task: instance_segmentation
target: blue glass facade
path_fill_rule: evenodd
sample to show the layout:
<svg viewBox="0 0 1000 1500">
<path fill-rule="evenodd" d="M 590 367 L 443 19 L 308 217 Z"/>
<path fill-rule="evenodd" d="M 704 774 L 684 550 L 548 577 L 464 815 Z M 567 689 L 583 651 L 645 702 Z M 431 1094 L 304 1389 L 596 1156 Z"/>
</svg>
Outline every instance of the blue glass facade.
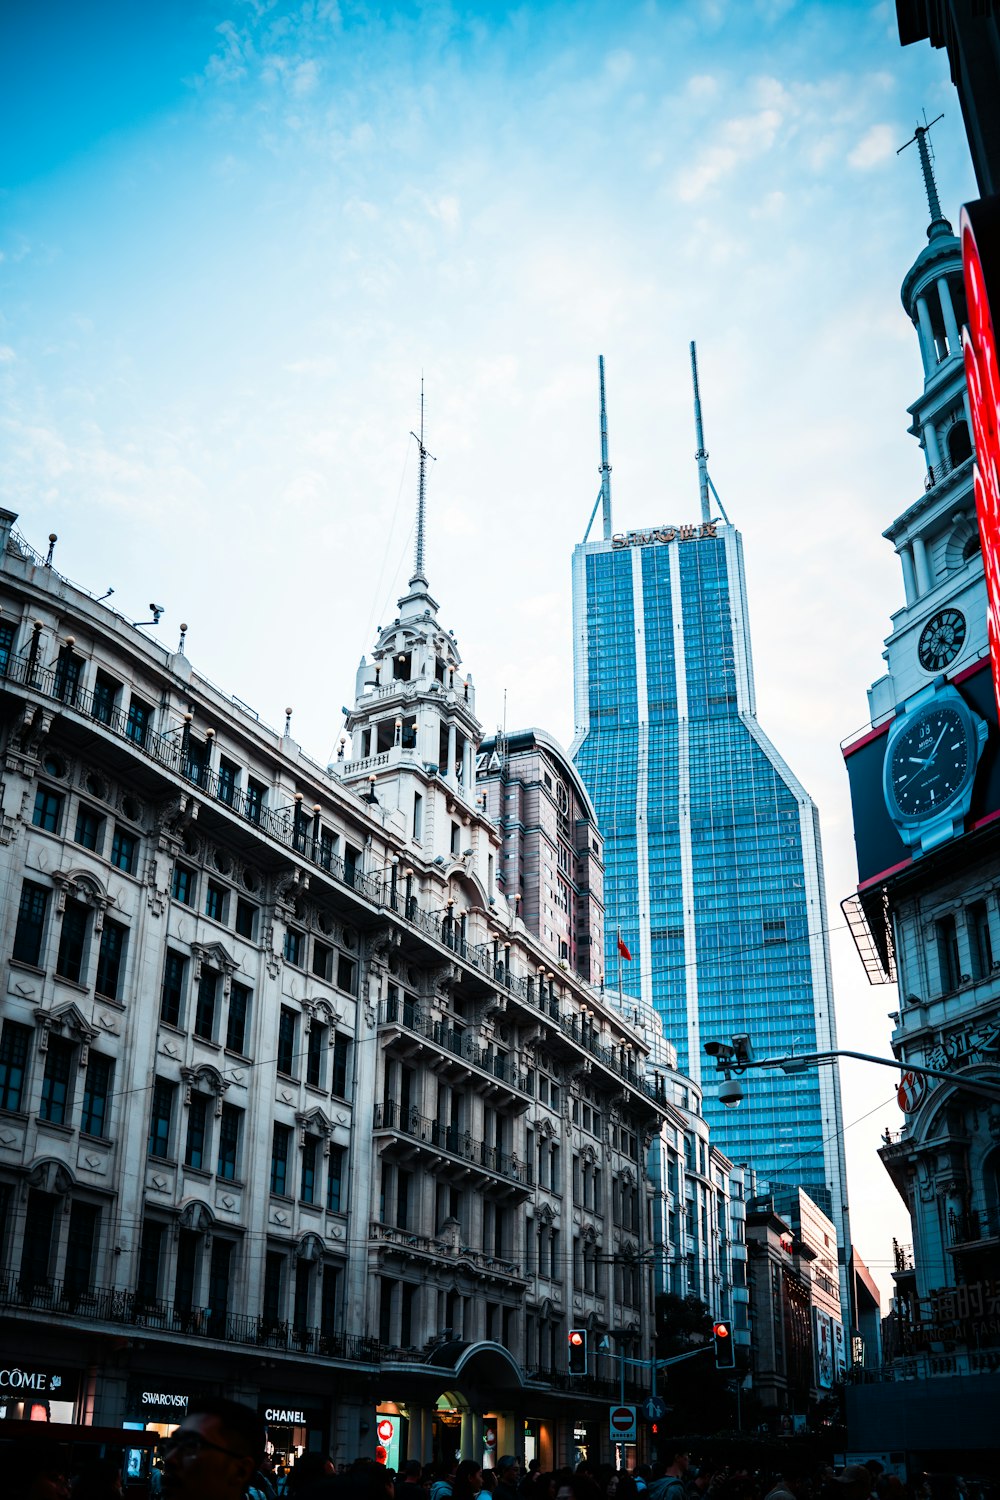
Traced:
<svg viewBox="0 0 1000 1500">
<path fill-rule="evenodd" d="M 758 1056 L 821 1050 L 835 1045 L 818 819 L 814 805 L 756 721 L 740 535 L 734 528 L 720 523 L 693 529 L 695 536 L 615 546 L 608 540 L 579 546 L 574 557 L 576 734 L 573 757 L 593 800 L 605 838 L 606 981 L 618 985 L 617 930 L 634 957 L 621 965 L 623 987 L 657 1006 L 683 1069 L 700 1082 L 704 1041 L 748 1032 Z M 846 1242 L 846 1199 L 839 1083 L 830 1066 L 793 1076 L 771 1071 L 746 1075 L 744 1102 L 736 1112 L 719 1105 L 707 1075 L 705 1108 L 716 1142 L 734 1161 L 751 1163 L 764 1180 L 801 1184 L 831 1217 Z"/>
</svg>

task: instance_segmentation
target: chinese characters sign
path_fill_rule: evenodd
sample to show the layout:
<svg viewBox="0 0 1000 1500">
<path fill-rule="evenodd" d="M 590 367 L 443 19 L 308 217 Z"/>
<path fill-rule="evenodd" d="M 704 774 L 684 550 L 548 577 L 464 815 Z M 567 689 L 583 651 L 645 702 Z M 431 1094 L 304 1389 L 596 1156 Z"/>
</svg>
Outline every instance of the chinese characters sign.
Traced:
<svg viewBox="0 0 1000 1500">
<path fill-rule="evenodd" d="M 679 542 L 716 537 L 718 523 L 714 521 L 704 521 L 699 524 L 688 523 L 677 526 L 665 526 L 649 530 L 615 534 L 612 538 L 612 550 L 658 544 L 668 544 L 675 541 Z"/>
</svg>

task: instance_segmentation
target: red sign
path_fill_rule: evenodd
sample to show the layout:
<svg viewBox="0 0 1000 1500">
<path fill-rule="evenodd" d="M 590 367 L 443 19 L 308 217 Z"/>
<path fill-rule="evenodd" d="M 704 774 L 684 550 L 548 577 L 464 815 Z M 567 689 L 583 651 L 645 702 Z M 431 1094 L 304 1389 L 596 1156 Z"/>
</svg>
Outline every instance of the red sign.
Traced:
<svg viewBox="0 0 1000 1500">
<path fill-rule="evenodd" d="M 1000 707 L 1000 368 L 996 335 L 997 319 L 1000 314 L 1000 196 L 967 204 L 962 209 L 960 227 L 968 316 L 968 324 L 963 335 L 965 369 L 969 395 L 975 453 L 974 484 L 988 601 L 988 632 L 995 694 Z"/>
<path fill-rule="evenodd" d="M 634 1406 L 621 1406 L 610 1410 L 610 1426 L 612 1435 L 631 1432 L 634 1428 L 636 1415 Z"/>
<path fill-rule="evenodd" d="M 387 1419 L 383 1419 L 378 1422 L 377 1429 L 377 1435 L 382 1443 L 388 1443 L 391 1439 L 393 1435 L 393 1424 L 391 1420 Z"/>
<path fill-rule="evenodd" d="M 907 1070 L 902 1075 L 897 1091 L 897 1099 L 900 1109 L 905 1113 L 914 1112 L 921 1104 L 927 1091 L 927 1081 L 924 1075 Z"/>
</svg>

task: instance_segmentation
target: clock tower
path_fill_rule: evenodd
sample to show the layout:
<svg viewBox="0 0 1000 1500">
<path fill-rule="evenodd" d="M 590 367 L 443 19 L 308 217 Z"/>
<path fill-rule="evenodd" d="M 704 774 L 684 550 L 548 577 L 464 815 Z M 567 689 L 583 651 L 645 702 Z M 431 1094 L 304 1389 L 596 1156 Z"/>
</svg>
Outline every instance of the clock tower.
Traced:
<svg viewBox="0 0 1000 1500">
<path fill-rule="evenodd" d="M 918 336 L 924 381 L 922 393 L 909 408 L 910 431 L 923 449 L 926 471 L 923 492 L 883 533 L 900 557 L 906 602 L 894 615 L 884 654 L 889 671 L 868 690 L 872 720 L 879 720 L 943 672 L 952 677 L 986 649 L 986 595 L 975 510 L 970 417 L 960 331 L 966 315 L 960 242 L 940 206 L 926 126 L 918 126 L 911 143 L 917 146 L 930 212 L 926 243 L 903 280 L 900 298 Z"/>
</svg>

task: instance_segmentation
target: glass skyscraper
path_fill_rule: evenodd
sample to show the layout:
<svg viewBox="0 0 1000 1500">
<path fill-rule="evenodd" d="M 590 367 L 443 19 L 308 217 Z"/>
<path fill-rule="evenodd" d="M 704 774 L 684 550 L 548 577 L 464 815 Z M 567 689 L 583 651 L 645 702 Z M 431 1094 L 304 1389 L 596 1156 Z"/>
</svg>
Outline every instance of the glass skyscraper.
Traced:
<svg viewBox="0 0 1000 1500">
<path fill-rule="evenodd" d="M 605 839 L 606 984 L 635 993 L 658 1008 L 683 1070 L 701 1083 L 705 1042 L 748 1032 L 758 1057 L 828 1049 L 836 1045 L 820 836 L 816 807 L 757 722 L 741 537 L 732 524 L 711 518 L 704 464 L 700 521 L 612 535 L 606 445 L 604 539 L 577 546 L 573 562 L 575 720 L 574 759 L 593 801 Z M 705 1107 L 715 1142 L 737 1163 L 749 1162 L 764 1181 L 801 1185 L 836 1224 L 842 1259 L 849 1249 L 840 1092 L 835 1064 L 800 1072 L 752 1071 L 743 1078 L 744 1102 L 735 1110 L 720 1105 L 708 1074 Z M 633 960 L 621 961 L 616 951 L 619 930 Z"/>
</svg>

